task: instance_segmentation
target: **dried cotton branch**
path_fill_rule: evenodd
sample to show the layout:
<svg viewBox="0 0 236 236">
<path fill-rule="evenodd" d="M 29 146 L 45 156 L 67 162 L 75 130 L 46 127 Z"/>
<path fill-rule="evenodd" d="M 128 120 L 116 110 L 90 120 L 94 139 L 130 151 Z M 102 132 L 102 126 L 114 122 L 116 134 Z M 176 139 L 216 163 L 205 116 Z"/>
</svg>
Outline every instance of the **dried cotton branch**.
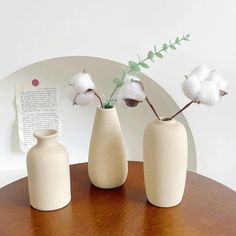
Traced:
<svg viewBox="0 0 236 236">
<path fill-rule="evenodd" d="M 85 69 L 83 72 L 80 72 L 75 75 L 72 80 L 70 84 L 72 88 L 71 91 L 71 98 L 73 95 L 73 105 L 86 106 L 90 104 L 94 99 L 94 97 L 97 97 L 100 103 L 102 108 L 103 108 L 103 104 L 101 99 L 97 92 L 95 90 L 95 85 L 90 74 L 86 73 Z"/>
</svg>

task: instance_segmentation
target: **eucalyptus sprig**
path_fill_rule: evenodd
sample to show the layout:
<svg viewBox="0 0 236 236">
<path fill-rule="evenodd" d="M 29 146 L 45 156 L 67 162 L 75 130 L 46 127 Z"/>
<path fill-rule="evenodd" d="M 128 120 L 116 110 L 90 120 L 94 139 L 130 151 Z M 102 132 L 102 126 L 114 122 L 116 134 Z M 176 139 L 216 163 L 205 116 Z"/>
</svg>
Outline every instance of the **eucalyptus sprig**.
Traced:
<svg viewBox="0 0 236 236">
<path fill-rule="evenodd" d="M 171 40 L 167 43 L 164 43 L 161 48 L 158 51 L 156 46 L 154 46 L 153 50 L 149 50 L 147 54 L 146 58 L 145 58 L 141 60 L 139 55 L 136 56 L 138 56 L 138 60 L 137 62 L 130 60 L 128 63 L 129 69 L 127 70 L 123 69 L 123 72 L 121 78 L 114 78 L 113 83 L 114 81 L 115 86 L 108 100 L 107 98 L 106 101 L 104 105 L 104 108 L 112 108 L 116 100 L 114 97 L 115 93 L 119 87 L 123 86 L 125 76 L 128 74 L 133 73 L 131 72 L 137 73 L 141 72 L 142 67 L 143 68 L 147 69 L 151 66 L 146 62 L 155 62 L 155 59 L 161 59 L 163 58 L 165 54 L 163 53 L 167 53 L 169 49 L 176 50 L 176 46 L 181 44 L 182 41 L 189 41 L 190 34 L 186 34 L 188 35 L 184 35 L 181 37 L 176 37 L 175 41 L 173 43 Z"/>
</svg>

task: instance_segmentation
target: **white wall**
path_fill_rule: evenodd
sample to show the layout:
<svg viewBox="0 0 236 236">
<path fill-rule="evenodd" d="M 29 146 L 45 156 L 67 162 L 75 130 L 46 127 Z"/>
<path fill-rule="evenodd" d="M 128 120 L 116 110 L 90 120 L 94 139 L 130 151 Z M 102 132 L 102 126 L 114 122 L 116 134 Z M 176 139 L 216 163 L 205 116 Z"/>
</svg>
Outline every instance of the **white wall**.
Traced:
<svg viewBox="0 0 236 236">
<path fill-rule="evenodd" d="M 198 64 L 207 64 L 226 77 L 231 85 L 230 95 L 215 107 L 209 108 L 202 106 L 194 106 L 185 113 L 192 129 L 195 139 L 198 158 L 198 172 L 208 176 L 227 185 L 232 188 L 236 189 L 236 174 L 235 170 L 236 164 L 236 127 L 235 123 L 236 113 L 235 109 L 236 95 L 234 91 L 236 83 L 236 69 L 235 65 L 236 45 L 236 35 L 234 24 L 236 20 L 236 2 L 232 0 L 184 0 L 180 1 L 160 0 L 139 1 L 135 0 L 126 1 L 122 0 L 116 1 L 103 0 L 97 1 L 60 0 L 42 1 L 23 0 L 19 1 L 8 0 L 0 2 L 0 28 L 1 32 L 0 57 L 0 78 L 3 78 L 18 69 L 35 62 L 49 58 L 74 55 L 84 55 L 102 57 L 125 63 L 130 59 L 135 59 L 137 51 L 142 55 L 154 44 L 160 45 L 165 41 L 183 33 L 188 33 L 192 35 L 190 43 L 186 43 L 175 52 L 169 53 L 165 59 L 154 65 L 151 69 L 144 72 L 155 80 L 168 91 L 180 106 L 187 102 L 181 91 L 181 83 L 184 79 L 183 75 L 189 72 L 192 67 Z"/>
</svg>

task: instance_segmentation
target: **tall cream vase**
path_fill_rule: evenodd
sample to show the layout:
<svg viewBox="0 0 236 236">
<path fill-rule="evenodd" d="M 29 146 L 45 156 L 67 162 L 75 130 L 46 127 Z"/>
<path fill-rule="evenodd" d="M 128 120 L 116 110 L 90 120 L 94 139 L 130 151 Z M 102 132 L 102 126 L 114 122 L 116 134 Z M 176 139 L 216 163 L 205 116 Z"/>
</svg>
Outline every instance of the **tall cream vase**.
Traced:
<svg viewBox="0 0 236 236">
<path fill-rule="evenodd" d="M 107 189 L 115 188 L 121 186 L 125 181 L 127 177 L 128 171 L 128 165 L 122 132 L 116 110 L 116 108 L 111 108 L 107 109 L 97 108 L 93 129 L 91 139 L 89 152 L 88 169 L 89 177 L 93 185 L 100 188 Z"/>
<path fill-rule="evenodd" d="M 187 136 L 185 128 L 181 123 L 173 119 L 168 121 L 160 120 L 156 120 L 148 124 L 144 133 L 144 171 L 145 187 L 148 200 L 154 205 L 161 207 L 172 207 L 178 205 L 181 201 L 184 193 L 187 167 Z"/>
<path fill-rule="evenodd" d="M 30 202 L 31 206 L 39 210 L 46 211 L 50 211 L 59 209 L 65 206 L 70 202 L 71 198 L 70 178 L 69 161 L 68 155 L 66 150 L 63 145 L 56 142 L 57 130 L 43 129 L 42 130 L 38 130 L 33 134 L 37 139 L 37 144 L 30 149 L 27 155 L 28 186 L 29 190 L 29 194 Z"/>
</svg>

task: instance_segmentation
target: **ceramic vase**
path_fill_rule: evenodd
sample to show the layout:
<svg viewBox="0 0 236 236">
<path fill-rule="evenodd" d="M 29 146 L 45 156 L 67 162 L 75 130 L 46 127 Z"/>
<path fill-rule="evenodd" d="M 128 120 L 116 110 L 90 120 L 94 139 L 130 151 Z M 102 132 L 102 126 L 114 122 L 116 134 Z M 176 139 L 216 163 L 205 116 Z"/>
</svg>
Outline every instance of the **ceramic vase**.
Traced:
<svg viewBox="0 0 236 236">
<path fill-rule="evenodd" d="M 55 210 L 61 208 L 65 206 L 70 202 L 71 198 L 70 177 L 69 160 L 67 152 L 64 146 L 60 144 L 56 141 L 57 131 L 55 130 L 41 129 L 43 130 L 37 130 L 34 134 L 37 140 L 36 145 L 32 147 L 29 151 L 27 155 L 27 163 L 28 181 L 29 197 L 31 206 L 39 210 L 46 211 L 50 211 Z"/>
<path fill-rule="evenodd" d="M 187 136 L 185 127 L 179 122 L 173 119 L 171 120 L 156 120 L 148 124 L 144 133 L 144 145 L 143 149 L 144 155 L 144 172 L 145 188 L 148 200 L 153 205 L 161 207 L 172 207 L 178 205 L 181 201 L 184 193 L 187 167 Z"/>
<path fill-rule="evenodd" d="M 97 108 L 94 123 L 91 139 L 89 151 L 88 170 L 89 177 L 93 185 L 100 188 L 107 189 L 115 188 L 121 186 L 125 181 L 127 177 L 128 171 L 128 163 L 127 161 L 122 132 L 116 110 L 115 108 L 111 108 L 107 109 Z"/>
</svg>

